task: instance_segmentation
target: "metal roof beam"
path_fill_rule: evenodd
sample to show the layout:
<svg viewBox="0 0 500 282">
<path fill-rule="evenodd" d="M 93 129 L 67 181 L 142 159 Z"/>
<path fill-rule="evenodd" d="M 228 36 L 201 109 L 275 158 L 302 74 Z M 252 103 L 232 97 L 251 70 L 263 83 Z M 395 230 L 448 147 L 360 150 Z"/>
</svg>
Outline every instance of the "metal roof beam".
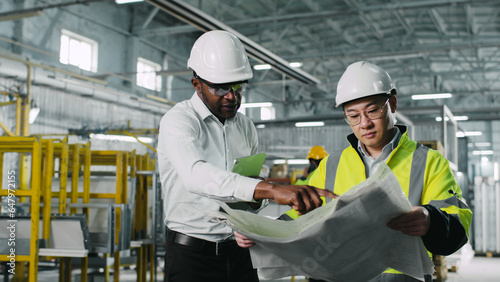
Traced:
<svg viewBox="0 0 500 282">
<path fill-rule="evenodd" d="M 407 34 L 411 34 L 413 32 L 413 28 L 403 16 L 402 17 L 401 10 L 400 9 L 396 9 L 391 11 L 392 15 L 393 14 L 403 27 L 406 30 Z"/>
<path fill-rule="evenodd" d="M 320 80 L 302 70 L 297 68 L 292 68 L 287 61 L 276 55 L 235 30 L 196 8 L 182 1 L 152 0 L 145 0 L 148 2 L 173 15 L 178 18 L 195 26 L 204 31 L 217 30 L 225 30 L 232 33 L 240 39 L 249 55 L 258 61 L 269 64 L 276 70 L 294 79 L 301 81 L 302 83 L 314 85 L 320 84 Z"/>
<path fill-rule="evenodd" d="M 496 20 L 497 20 L 498 16 L 498 15 L 500 12 L 500 8 L 497 8 L 495 11 L 488 19 L 485 23 L 485 24 L 478 28 L 477 33 L 478 34 L 480 34 L 486 26 L 490 24 Z"/>
<path fill-rule="evenodd" d="M 148 16 L 144 22 L 141 27 L 141 29 L 146 29 L 147 27 L 156 15 L 158 13 L 159 9 L 158 7 L 154 7 L 151 11 Z"/>
<path fill-rule="evenodd" d="M 435 9 L 430 9 L 429 12 L 429 14 L 439 33 L 439 34 L 444 35 L 446 34 L 446 25 L 443 19 Z"/>
</svg>

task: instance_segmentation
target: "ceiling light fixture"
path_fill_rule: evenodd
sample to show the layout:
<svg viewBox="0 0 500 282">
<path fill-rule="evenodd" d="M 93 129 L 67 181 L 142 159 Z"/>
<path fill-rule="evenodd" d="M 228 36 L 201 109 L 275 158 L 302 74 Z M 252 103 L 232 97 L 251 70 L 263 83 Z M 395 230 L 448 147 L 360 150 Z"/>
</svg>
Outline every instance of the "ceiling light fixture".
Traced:
<svg viewBox="0 0 500 282">
<path fill-rule="evenodd" d="M 116 4 L 125 4 L 137 2 L 142 2 L 145 0 L 115 0 Z"/>
<path fill-rule="evenodd" d="M 456 132 L 456 137 L 460 138 L 468 136 L 481 136 L 483 133 L 480 131 L 467 131 L 465 132 L 460 131 Z"/>
<path fill-rule="evenodd" d="M 292 67 L 296 68 L 304 66 L 303 65 L 303 63 L 301 62 L 291 62 L 289 65 Z"/>
<path fill-rule="evenodd" d="M 476 146 L 479 147 L 487 147 L 491 146 L 491 142 L 477 142 L 473 144 Z"/>
<path fill-rule="evenodd" d="M 435 99 L 440 99 L 451 98 L 453 94 L 449 93 L 436 93 L 434 94 L 416 94 L 411 96 L 411 99 L 414 100 L 418 100 Z"/>
<path fill-rule="evenodd" d="M 305 159 L 287 159 L 289 160 L 282 159 L 278 159 L 273 161 L 273 164 L 284 164 L 286 163 L 290 165 L 304 165 L 309 164 L 309 160 Z"/>
<path fill-rule="evenodd" d="M 258 65 L 254 65 L 254 70 L 267 70 L 272 68 L 271 65 L 267 64 L 260 64 Z"/>
<path fill-rule="evenodd" d="M 36 107 L 32 108 L 31 108 L 29 112 L 29 124 L 33 124 L 38 116 L 40 111 L 40 108 Z"/>
<path fill-rule="evenodd" d="M 324 126 L 324 122 L 320 121 L 316 121 L 318 122 L 299 122 L 295 123 L 295 126 L 298 127 L 309 127 L 320 126 Z"/>
<path fill-rule="evenodd" d="M 252 108 L 267 107 L 271 107 L 274 105 L 270 102 L 260 102 L 258 103 L 245 103 L 241 104 L 240 108 Z"/>
<path fill-rule="evenodd" d="M 454 116 L 454 119 L 457 121 L 465 121 L 469 119 L 468 116 Z M 439 122 L 442 121 L 442 117 L 436 117 L 435 120 Z M 445 121 L 447 121 L 450 119 L 447 117 L 445 117 Z"/>
<path fill-rule="evenodd" d="M 257 64 L 259 65 L 254 65 L 254 70 L 267 70 L 272 68 L 273 67 L 269 64 Z M 294 68 L 298 68 L 303 66 L 303 63 L 301 62 L 293 62 L 289 63 L 289 66 Z"/>
<path fill-rule="evenodd" d="M 92 139 L 96 139 L 110 141 L 114 141 L 133 142 L 138 142 L 137 139 L 131 136 L 118 135 L 98 134 L 90 134 L 90 138 Z M 138 138 L 141 142 L 148 143 L 153 143 L 154 139 L 150 137 L 138 137 Z"/>
<path fill-rule="evenodd" d="M 475 155 L 493 155 L 494 153 L 494 151 L 492 150 L 481 150 L 479 151 L 474 151 L 472 152 L 474 156 Z"/>
</svg>

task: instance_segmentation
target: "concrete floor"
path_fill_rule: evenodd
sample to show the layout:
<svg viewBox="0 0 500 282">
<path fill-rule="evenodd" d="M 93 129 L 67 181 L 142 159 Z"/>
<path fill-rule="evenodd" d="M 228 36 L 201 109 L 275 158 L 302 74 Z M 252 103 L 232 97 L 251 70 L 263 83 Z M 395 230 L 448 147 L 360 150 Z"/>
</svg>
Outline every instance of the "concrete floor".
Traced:
<svg viewBox="0 0 500 282">
<path fill-rule="evenodd" d="M 457 272 L 449 272 L 446 281 L 453 282 L 496 282 L 500 281 L 500 257 L 487 257 L 475 256 L 468 264 L 464 265 L 460 265 Z"/>
<path fill-rule="evenodd" d="M 451 282 L 500 282 L 500 257 L 494 257 L 474 256 L 467 261 L 463 261 L 459 266 L 457 272 L 449 272 L 446 281 Z M 55 269 L 50 271 L 40 271 L 39 274 L 38 281 L 48 281 L 46 282 L 58 281 L 58 273 Z M 120 272 L 120 281 L 136 281 L 136 273 L 134 269 L 122 269 Z M 262 280 L 260 281 L 273 282 L 286 282 L 290 281 L 301 282 L 308 281 L 303 277 L 295 277 L 295 281 L 290 277 L 277 280 Z M 104 275 L 97 274 L 89 277 L 89 281 L 105 281 Z M 80 276 L 77 269 L 73 273 L 74 281 L 80 281 Z M 157 277 L 157 281 L 163 281 L 163 273 L 158 269 Z M 114 278 L 110 275 L 110 281 Z"/>
</svg>

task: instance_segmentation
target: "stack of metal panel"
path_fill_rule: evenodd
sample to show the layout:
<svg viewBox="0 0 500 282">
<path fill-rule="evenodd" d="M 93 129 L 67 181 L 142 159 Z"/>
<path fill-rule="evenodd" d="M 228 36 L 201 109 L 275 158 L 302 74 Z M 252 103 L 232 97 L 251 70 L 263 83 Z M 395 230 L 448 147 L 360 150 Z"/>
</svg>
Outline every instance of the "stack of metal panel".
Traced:
<svg viewBox="0 0 500 282">
<path fill-rule="evenodd" d="M 500 183 L 497 181 L 490 177 L 476 177 L 475 181 L 474 190 L 475 199 L 474 202 L 474 248 L 476 252 L 491 253 L 500 253 Z"/>
</svg>

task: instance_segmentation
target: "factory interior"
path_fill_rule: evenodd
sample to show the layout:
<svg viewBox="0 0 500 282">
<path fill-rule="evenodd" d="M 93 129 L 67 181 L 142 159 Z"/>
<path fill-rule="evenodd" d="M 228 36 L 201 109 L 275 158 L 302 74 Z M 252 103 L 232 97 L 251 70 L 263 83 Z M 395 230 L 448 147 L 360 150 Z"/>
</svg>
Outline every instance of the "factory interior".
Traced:
<svg viewBox="0 0 500 282">
<path fill-rule="evenodd" d="M 341 151 L 349 145 L 345 137 L 352 132 L 341 107 L 336 107 L 337 84 L 346 67 L 359 60 L 379 65 L 389 73 L 397 90 L 397 124 L 406 125 L 409 138 L 441 153 L 448 160 L 465 202 L 473 212 L 468 241 L 460 250 L 448 256 L 433 256 L 433 281 L 500 281 L 500 1 L 496 0 L 105 0 L 1 0 L 0 5 L 0 199 L 0 262 L 4 281 L 163 281 L 165 242 L 164 208 L 157 153 L 160 120 L 176 104 L 193 97 L 192 70 L 186 66 L 193 44 L 205 31 L 226 30 L 240 39 L 247 53 L 253 73 L 238 111 L 251 119 L 257 131 L 259 151 L 268 154 L 260 173 L 267 181 L 293 185 L 301 177 L 308 162 L 307 155 L 312 146 L 320 145 L 329 153 Z M 276 219 L 291 208 L 271 201 L 258 215 Z M 260 281 L 308 281 L 306 276 L 287 276 L 276 280 L 264 279 Z"/>
</svg>

